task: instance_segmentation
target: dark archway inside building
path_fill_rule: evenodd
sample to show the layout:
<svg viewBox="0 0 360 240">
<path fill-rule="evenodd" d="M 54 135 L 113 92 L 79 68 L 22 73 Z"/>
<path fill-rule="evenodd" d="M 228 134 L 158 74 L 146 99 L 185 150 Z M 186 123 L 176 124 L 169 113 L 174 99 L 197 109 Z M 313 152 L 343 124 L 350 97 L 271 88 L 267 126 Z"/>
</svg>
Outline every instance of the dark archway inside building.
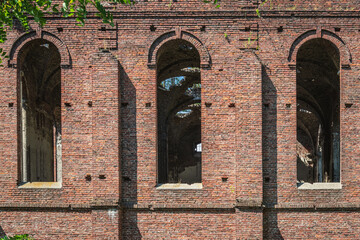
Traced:
<svg viewBox="0 0 360 240">
<path fill-rule="evenodd" d="M 201 154 L 202 150 L 201 141 L 201 89 L 200 66 L 200 58 L 199 53 L 193 45 L 185 40 L 178 39 L 169 41 L 160 48 L 157 55 L 157 106 L 158 128 L 158 183 L 187 183 L 189 184 L 201 182 Z"/>
<path fill-rule="evenodd" d="M 19 134 L 21 167 L 21 182 L 54 182 L 58 180 L 57 165 L 61 158 L 61 84 L 60 54 L 56 46 L 50 42 L 42 39 L 36 39 L 26 44 L 20 51 L 18 63 L 19 89 L 19 122 L 20 130 Z"/>
<path fill-rule="evenodd" d="M 322 39 L 312 39 L 303 44 L 300 48 L 297 55 L 297 64 L 296 68 L 297 72 L 297 178 L 298 182 L 340 182 L 340 76 L 340 59 L 339 52 L 336 46 L 328 40 Z"/>
</svg>

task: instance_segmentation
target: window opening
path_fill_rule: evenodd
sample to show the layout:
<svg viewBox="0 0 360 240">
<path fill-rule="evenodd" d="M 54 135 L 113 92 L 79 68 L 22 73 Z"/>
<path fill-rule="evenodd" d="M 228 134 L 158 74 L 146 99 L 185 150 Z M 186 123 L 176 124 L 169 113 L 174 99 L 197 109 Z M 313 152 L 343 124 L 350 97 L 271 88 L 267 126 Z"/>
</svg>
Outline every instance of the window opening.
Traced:
<svg viewBox="0 0 360 240">
<path fill-rule="evenodd" d="M 197 153 L 201 153 L 202 151 L 202 147 L 201 143 L 197 143 L 199 144 L 196 144 L 195 151 Z"/>
<path fill-rule="evenodd" d="M 313 39 L 305 43 L 299 50 L 297 56 L 297 64 L 296 68 L 297 72 L 297 178 L 298 182 L 340 182 L 340 108 L 340 85 L 339 72 L 340 58 L 338 49 L 330 41 L 323 39 Z"/>
<path fill-rule="evenodd" d="M 185 110 L 181 110 L 176 113 L 176 116 L 179 118 L 184 118 L 189 116 L 192 112 L 192 110 L 190 109 L 183 109 Z"/>
<path fill-rule="evenodd" d="M 159 89 L 166 91 L 170 91 L 170 90 L 172 87 L 181 86 L 184 81 L 185 81 L 185 77 L 183 76 L 179 76 L 177 77 L 173 77 L 166 79 L 160 83 Z"/>
<path fill-rule="evenodd" d="M 187 67 L 180 70 L 184 72 L 189 72 L 200 73 L 200 68 L 198 67 Z"/>
<path fill-rule="evenodd" d="M 19 67 L 19 97 L 20 127 L 19 138 L 21 149 L 20 153 L 21 165 L 21 182 L 56 182 L 61 177 L 57 174 L 58 166 L 61 156 L 61 113 L 60 109 L 61 103 L 61 86 L 60 55 L 55 45 L 45 40 L 39 39 L 28 43 L 20 50 Z"/>
<path fill-rule="evenodd" d="M 173 40 L 166 43 L 159 49 L 157 59 L 157 80 L 158 88 L 157 92 L 158 136 L 158 183 L 185 183 L 189 184 L 201 182 L 201 94 L 200 63 L 199 53 L 193 45 L 184 40 Z"/>
</svg>

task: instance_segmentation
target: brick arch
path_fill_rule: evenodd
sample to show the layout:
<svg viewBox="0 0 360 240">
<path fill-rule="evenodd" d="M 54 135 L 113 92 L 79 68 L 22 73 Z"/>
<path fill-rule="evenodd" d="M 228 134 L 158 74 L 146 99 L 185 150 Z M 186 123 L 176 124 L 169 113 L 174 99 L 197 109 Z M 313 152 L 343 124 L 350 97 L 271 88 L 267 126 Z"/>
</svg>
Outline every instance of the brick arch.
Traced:
<svg viewBox="0 0 360 240">
<path fill-rule="evenodd" d="M 156 59 L 158 51 L 161 47 L 162 45 L 171 40 L 180 39 L 181 39 L 185 40 L 194 45 L 194 46 L 197 50 L 199 52 L 200 58 L 200 66 L 201 68 L 205 68 L 210 67 L 211 61 L 210 55 L 209 54 L 206 48 L 203 44 L 197 37 L 190 33 L 177 28 L 177 29 L 163 34 L 154 41 L 151 46 L 149 50 L 148 57 L 148 66 L 153 69 L 156 65 Z"/>
<path fill-rule="evenodd" d="M 296 64 L 296 58 L 299 48 L 306 42 L 312 39 L 321 38 L 325 39 L 333 43 L 337 48 L 339 52 L 341 64 L 342 66 L 347 65 L 348 65 L 352 62 L 352 58 L 351 53 L 349 49 L 345 43 L 339 36 L 332 32 L 331 31 L 322 29 L 323 30 L 320 29 L 316 30 L 311 30 L 304 33 L 297 38 L 293 43 L 289 51 L 288 61 L 292 64 Z"/>
<path fill-rule="evenodd" d="M 59 52 L 61 59 L 61 61 L 60 66 L 63 68 L 67 68 L 71 66 L 71 57 L 69 52 L 65 44 L 58 37 L 51 33 L 44 31 L 39 30 L 41 31 L 32 31 L 21 36 L 15 41 L 11 48 L 9 56 L 9 67 L 14 67 L 16 68 L 20 50 L 21 50 L 24 45 L 33 40 L 40 39 L 44 39 L 54 44 L 57 48 Z"/>
</svg>

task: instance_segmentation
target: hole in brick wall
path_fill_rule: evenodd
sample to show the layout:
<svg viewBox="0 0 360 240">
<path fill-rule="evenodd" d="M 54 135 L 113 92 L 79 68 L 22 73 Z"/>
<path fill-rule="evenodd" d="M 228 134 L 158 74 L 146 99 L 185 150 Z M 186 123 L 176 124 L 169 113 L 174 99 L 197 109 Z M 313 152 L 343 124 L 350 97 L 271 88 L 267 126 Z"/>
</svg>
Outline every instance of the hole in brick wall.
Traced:
<svg viewBox="0 0 360 240">
<path fill-rule="evenodd" d="M 201 30 L 202 32 L 206 31 L 206 26 L 204 25 L 200 28 L 200 32 Z"/>
<path fill-rule="evenodd" d="M 286 104 L 286 108 L 291 108 L 291 104 Z"/>
<path fill-rule="evenodd" d="M 250 27 L 245 27 L 245 32 L 250 32 Z"/>
<path fill-rule="evenodd" d="M 91 181 L 92 178 L 90 174 L 87 174 L 85 177 L 86 181 Z"/>
<path fill-rule="evenodd" d="M 265 181 L 266 183 L 270 182 L 270 177 L 265 177 Z"/>
<path fill-rule="evenodd" d="M 93 103 L 92 101 L 88 101 L 88 106 L 91 107 L 92 107 Z"/>
<path fill-rule="evenodd" d="M 62 27 L 58 27 L 57 30 L 59 33 L 62 32 L 63 32 L 63 28 Z"/>
<path fill-rule="evenodd" d="M 106 179 L 106 176 L 101 174 L 100 176 L 99 174 L 99 179 Z"/>
<path fill-rule="evenodd" d="M 350 108 L 354 105 L 351 103 L 345 103 L 345 107 L 348 108 Z"/>
<path fill-rule="evenodd" d="M 222 67 L 220 70 L 219 68 L 219 71 L 223 71 Z"/>
<path fill-rule="evenodd" d="M 89 68 L 92 68 L 92 66 L 89 66 Z"/>
<path fill-rule="evenodd" d="M 110 52 L 109 49 L 100 49 L 100 51 L 106 53 Z"/>
<path fill-rule="evenodd" d="M 229 37 L 230 36 L 226 34 L 225 38 L 228 43 L 231 43 L 231 41 Z"/>
<path fill-rule="evenodd" d="M 207 107 L 211 107 L 212 103 L 206 102 L 205 105 Z"/>
<path fill-rule="evenodd" d="M 122 179 L 124 182 L 128 182 L 132 180 L 127 176 L 123 176 Z"/>
<path fill-rule="evenodd" d="M 100 31 L 106 31 L 106 27 L 102 27 L 101 26 Z"/>
<path fill-rule="evenodd" d="M 227 106 L 231 108 L 235 107 L 235 103 L 231 103 Z"/>
<path fill-rule="evenodd" d="M 156 29 L 157 28 L 153 25 L 150 26 L 150 31 L 154 32 Z"/>
<path fill-rule="evenodd" d="M 65 107 L 71 107 L 73 105 L 71 103 L 67 102 L 64 103 Z"/>
<path fill-rule="evenodd" d="M 269 108 L 269 103 L 264 103 L 264 108 Z"/>
<path fill-rule="evenodd" d="M 172 0 L 173 2 L 177 2 L 177 0 Z"/>
<path fill-rule="evenodd" d="M 144 105 L 148 108 L 151 107 L 151 103 L 147 103 Z"/>
<path fill-rule="evenodd" d="M 13 29 L 20 31 L 25 31 L 25 30 L 21 23 L 18 19 L 13 19 Z"/>
<path fill-rule="evenodd" d="M 334 28 L 335 32 L 340 32 L 341 30 L 341 28 L 337 27 Z"/>
<path fill-rule="evenodd" d="M 126 102 L 122 102 L 121 105 L 123 107 L 127 107 L 128 105 L 128 103 Z"/>
<path fill-rule="evenodd" d="M 280 32 L 278 33 L 283 32 L 283 26 L 281 26 L 277 28 L 277 31 Z"/>
<path fill-rule="evenodd" d="M 228 181 L 228 177 L 222 177 L 222 182 L 227 182 Z"/>
<path fill-rule="evenodd" d="M 14 105 L 14 103 L 9 103 L 8 105 L 9 107 L 13 107 Z"/>
<path fill-rule="evenodd" d="M 351 66 L 348 64 L 342 64 L 341 67 L 343 69 L 347 69 L 347 70 L 351 69 Z M 341 72 L 336 73 L 339 75 L 340 73 Z"/>
</svg>

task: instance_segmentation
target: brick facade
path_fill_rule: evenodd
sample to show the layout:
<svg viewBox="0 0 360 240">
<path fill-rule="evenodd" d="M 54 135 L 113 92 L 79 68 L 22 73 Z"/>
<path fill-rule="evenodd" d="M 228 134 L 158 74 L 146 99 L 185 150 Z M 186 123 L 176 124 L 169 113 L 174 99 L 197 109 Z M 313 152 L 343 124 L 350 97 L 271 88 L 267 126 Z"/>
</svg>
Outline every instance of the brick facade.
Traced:
<svg viewBox="0 0 360 240">
<path fill-rule="evenodd" d="M 9 63 L 0 68 L 0 169 L 0 236 L 27 233 L 37 239 L 325 239 L 360 239 L 360 233 L 360 164 L 360 83 L 360 6 L 357 0 L 339 1 L 273 1 L 262 6 L 262 18 L 257 17 L 255 11 L 258 1 L 221 1 L 220 9 L 196 0 L 175 2 L 141 1 L 133 6 L 113 6 L 115 27 L 105 25 L 91 13 L 85 27 L 76 27 L 74 19 L 51 18 L 42 30 L 35 26 L 28 34 L 16 29 L 8 32 L 8 39 L 2 46 L 10 55 Z M 202 189 L 157 189 L 157 107 L 156 58 L 158 49 L 170 39 L 183 39 L 193 44 L 199 52 L 201 77 Z M 341 189 L 298 189 L 296 179 L 296 56 L 303 43 L 315 38 L 323 38 L 333 43 L 339 49 L 340 63 L 340 133 Z M 58 48 L 61 58 L 62 183 L 61 188 L 19 188 L 19 119 L 18 62 L 22 47 L 38 37 L 53 43 Z"/>
</svg>

